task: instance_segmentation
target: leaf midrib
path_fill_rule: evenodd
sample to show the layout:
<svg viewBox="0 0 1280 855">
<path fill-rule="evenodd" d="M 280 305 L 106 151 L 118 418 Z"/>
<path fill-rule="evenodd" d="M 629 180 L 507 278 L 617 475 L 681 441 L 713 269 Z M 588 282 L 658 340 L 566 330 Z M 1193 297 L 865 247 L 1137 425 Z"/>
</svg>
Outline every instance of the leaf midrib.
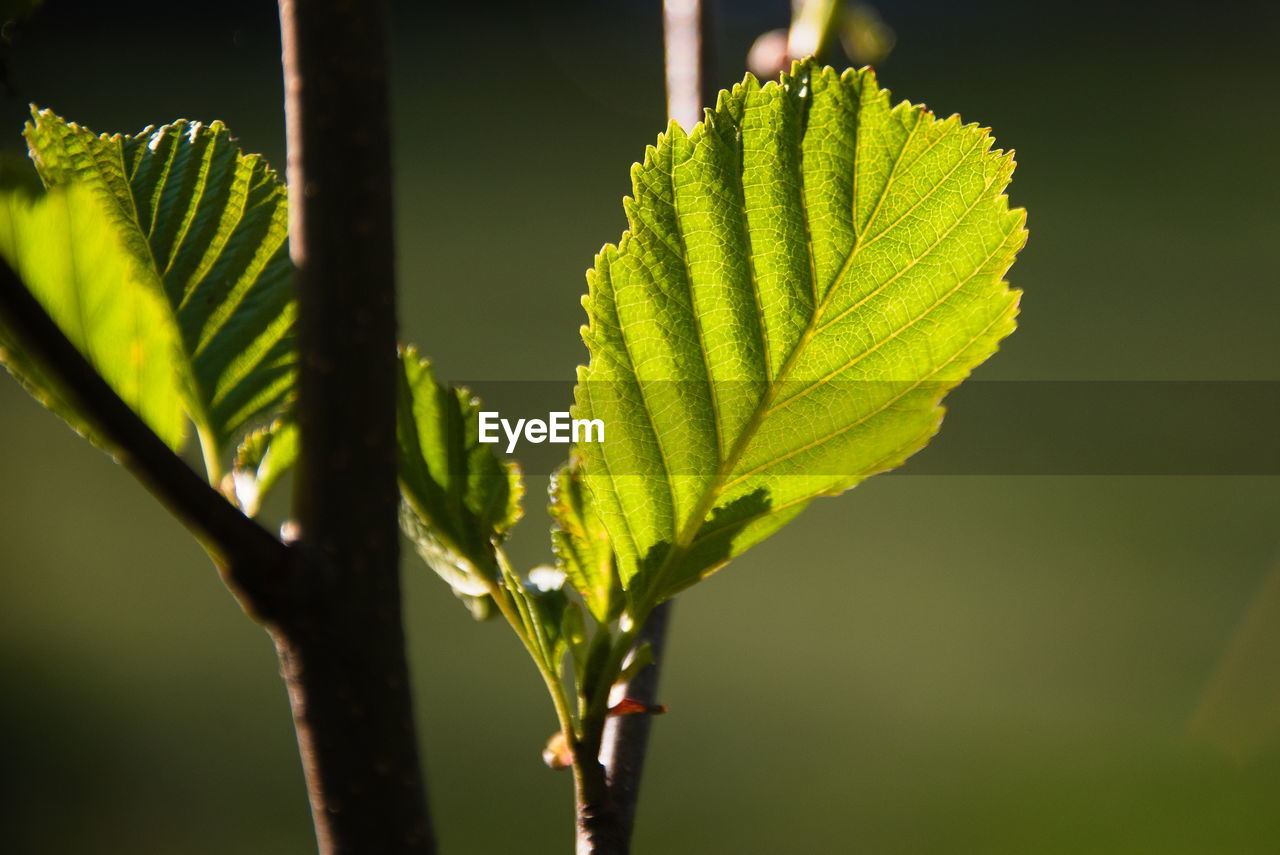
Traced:
<svg viewBox="0 0 1280 855">
<path fill-rule="evenodd" d="M 1007 316 L 1002 312 L 968 340 L 949 357 L 923 377 L 890 399 L 877 410 L 862 417 L 833 436 L 860 426 L 891 407 L 942 371 L 952 366 L 970 348 L 984 337 Z M 915 446 L 922 436 L 929 436 L 936 428 L 931 425 L 928 429 L 880 458 L 873 463 L 863 468 L 862 472 L 872 474 L 881 466 L 894 459 L 906 450 Z M 748 517 L 747 520 L 755 520 L 812 500 L 812 496 L 803 496 Z M 691 543 L 690 548 L 704 541 L 727 526 L 700 531 Z M 800 451 L 806 450 L 832 438 L 828 436 L 823 440 L 810 444 Z M 743 521 L 739 520 L 731 524 L 738 524 Z"/>
</svg>

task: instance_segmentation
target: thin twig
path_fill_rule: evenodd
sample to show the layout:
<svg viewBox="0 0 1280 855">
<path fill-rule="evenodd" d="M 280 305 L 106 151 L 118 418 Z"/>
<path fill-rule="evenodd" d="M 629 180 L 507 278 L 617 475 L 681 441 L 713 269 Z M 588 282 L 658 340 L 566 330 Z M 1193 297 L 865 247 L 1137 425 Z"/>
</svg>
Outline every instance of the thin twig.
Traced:
<svg viewBox="0 0 1280 855">
<path fill-rule="evenodd" d="M 299 425 L 301 454 L 295 484 L 295 516 L 303 565 L 297 609 L 272 627 L 289 690 L 320 849 L 323 855 L 425 855 L 436 851 L 417 746 L 401 613 L 395 423 L 397 365 L 391 160 L 387 76 L 387 2 L 339 0 L 280 0 L 286 95 L 291 254 L 298 271 Z"/>
<path fill-rule="evenodd" d="M 704 106 L 713 106 L 717 90 L 712 81 L 711 0 L 664 0 L 664 34 L 668 115 L 689 132 L 702 117 Z M 606 724 L 599 757 L 607 773 L 611 807 L 621 828 L 623 840 L 629 840 L 633 829 L 640 784 L 652 722 L 651 715 L 612 716 Z M 669 601 L 655 607 L 639 632 L 633 653 L 647 643 L 652 649 L 654 661 L 626 683 L 614 687 L 611 703 L 626 697 L 651 705 L 656 705 L 660 671 L 673 603 Z"/>
<path fill-rule="evenodd" d="M 275 537 L 237 509 L 180 458 L 120 398 L 60 330 L 8 265 L 0 260 L 0 315 L 11 335 L 15 336 L 24 352 L 33 357 L 57 384 L 57 389 L 115 456 L 209 551 L 248 612 L 268 620 L 284 601 L 289 579 L 289 549 Z"/>
<path fill-rule="evenodd" d="M 712 106 L 716 90 L 713 85 L 711 31 L 710 23 L 712 0 L 664 0 L 664 53 L 668 119 L 678 121 L 687 133 L 701 120 L 704 106 Z"/>
<path fill-rule="evenodd" d="M 601 761 L 600 722 L 584 722 L 585 740 L 574 744 L 574 787 L 576 811 L 576 855 L 628 855 L 630 848 L 630 826 L 618 812 L 604 766 Z M 647 716 L 626 716 L 632 718 L 647 718 Z"/>
<path fill-rule="evenodd" d="M 610 717 L 606 723 L 600 756 L 607 770 L 610 796 L 614 810 L 628 838 L 633 830 L 640 785 L 653 716 L 643 714 Z M 654 608 L 638 635 L 635 650 L 647 644 L 652 648 L 653 662 L 638 672 L 630 681 L 614 686 L 609 701 L 611 707 L 625 698 L 630 698 L 651 706 L 657 704 L 660 669 L 671 619 L 673 601 L 667 601 Z"/>
</svg>

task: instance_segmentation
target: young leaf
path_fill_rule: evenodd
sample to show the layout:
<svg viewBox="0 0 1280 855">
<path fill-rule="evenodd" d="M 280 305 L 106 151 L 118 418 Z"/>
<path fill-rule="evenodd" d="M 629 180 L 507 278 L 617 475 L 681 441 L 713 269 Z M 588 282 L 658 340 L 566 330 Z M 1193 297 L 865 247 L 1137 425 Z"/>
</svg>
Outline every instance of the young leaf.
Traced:
<svg viewBox="0 0 1280 855">
<path fill-rule="evenodd" d="M 622 591 L 607 530 L 595 509 L 589 492 L 584 484 L 580 466 L 575 461 L 562 467 L 552 478 L 549 491 L 551 500 L 549 512 L 555 524 L 552 533 L 552 542 L 558 565 L 566 574 L 572 586 L 581 596 L 597 622 L 604 624 L 616 617 L 622 606 Z"/>
<path fill-rule="evenodd" d="M 133 135 L 98 135 L 45 110 L 35 110 L 25 133 L 33 160 L 45 184 L 56 187 L 73 181 L 94 189 L 136 261 L 159 279 L 181 335 L 183 357 L 178 362 L 187 409 L 205 448 L 207 462 L 221 453 L 241 430 L 279 408 L 294 381 L 292 270 L 287 251 L 287 206 L 285 188 L 260 156 L 242 154 L 223 124 L 180 121 Z"/>
<path fill-rule="evenodd" d="M 562 570 L 543 565 L 532 569 L 523 582 L 512 574 L 507 575 L 507 589 L 523 600 L 531 618 L 538 625 L 533 628 L 544 653 L 546 667 L 552 672 L 558 672 L 565 654 L 574 640 L 564 633 L 566 613 L 571 604 L 563 588 L 566 577 Z"/>
<path fill-rule="evenodd" d="M 284 474 L 296 463 L 299 452 L 299 435 L 296 422 L 289 418 L 283 417 L 248 434 L 238 445 L 232 476 L 235 496 L 243 511 L 250 516 L 256 515 L 265 497 Z"/>
<path fill-rule="evenodd" d="M 494 542 L 501 541 L 520 515 L 521 483 L 518 466 L 500 461 L 489 446 L 478 442 L 478 403 L 466 390 L 446 388 L 436 382 L 429 362 L 410 347 L 403 350 L 398 412 L 399 476 L 403 498 L 402 527 L 423 558 L 474 611 L 483 606 L 492 585 L 498 583 L 500 571 L 494 552 Z"/>
<path fill-rule="evenodd" d="M 644 642 L 628 660 L 616 678 L 615 683 L 622 684 L 629 683 L 645 668 L 654 663 L 654 658 L 652 646 L 649 642 Z"/>
<path fill-rule="evenodd" d="M 607 442 L 579 445 L 587 481 L 613 542 L 622 578 L 642 610 L 691 584 L 780 527 L 817 496 L 839 493 L 868 476 L 898 465 L 930 439 L 941 420 L 940 398 L 992 353 L 1013 327 L 1019 297 L 1001 279 L 1025 241 L 1023 210 L 1009 210 L 1004 192 L 1014 166 L 1011 154 L 991 150 L 988 131 L 904 102 L 894 106 L 869 69 L 839 73 L 807 61 L 764 87 L 749 75 L 687 136 L 675 123 L 632 171 L 634 197 L 624 201 L 630 227 L 617 246 L 605 246 L 588 277 L 588 366 L 579 370 L 575 418 L 602 418 L 608 427 Z"/>
<path fill-rule="evenodd" d="M 571 655 L 575 670 L 580 675 L 584 672 L 589 654 L 589 641 L 582 609 L 579 604 L 573 601 L 568 601 L 565 606 L 560 631 L 560 637 L 564 640 L 564 644 Z"/>
<path fill-rule="evenodd" d="M 139 266 L 123 244 L 95 194 L 85 186 L 73 185 L 34 195 L 22 189 L 0 193 L 0 253 L 52 319 L 109 385 L 167 445 L 176 449 L 182 444 L 186 425 L 182 399 L 171 364 L 179 349 L 178 333 L 161 292 L 147 268 Z M 30 392 L 95 444 L 114 452 L 77 414 L 39 364 L 27 357 L 11 335 L 0 329 L 0 359 Z"/>
</svg>

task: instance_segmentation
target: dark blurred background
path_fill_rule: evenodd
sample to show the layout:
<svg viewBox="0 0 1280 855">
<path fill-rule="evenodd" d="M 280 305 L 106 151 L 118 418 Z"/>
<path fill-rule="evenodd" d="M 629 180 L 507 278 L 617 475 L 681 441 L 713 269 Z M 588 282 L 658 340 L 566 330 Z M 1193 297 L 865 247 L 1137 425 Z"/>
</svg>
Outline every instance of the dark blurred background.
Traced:
<svg viewBox="0 0 1280 855">
<path fill-rule="evenodd" d="M 1251 608 L 1262 626 L 1280 626 L 1280 607 L 1264 596 L 1280 552 L 1280 479 L 1273 477 L 921 476 L 878 478 L 840 499 L 819 501 L 788 529 L 680 599 L 663 683 L 671 713 L 658 721 L 641 807 L 637 852 L 930 854 L 1269 853 L 1280 851 L 1280 705 L 1275 705 L 1280 633 L 1252 632 L 1225 690 L 1213 677 Z M 1280 18 L 1274 3 L 878 2 L 899 42 L 879 74 L 895 94 L 990 126 L 1020 162 L 1010 195 L 1030 211 L 1031 240 L 1010 279 L 1026 291 L 1020 330 L 978 374 L 988 380 L 1280 380 L 1280 184 L 1276 49 Z M 314 847 L 286 700 L 267 636 L 241 614 L 198 547 L 123 471 L 0 377 L 0 851 L 24 853 L 306 853 Z M 422 344 L 445 377 L 495 381 L 568 379 L 585 354 L 577 334 L 584 271 L 601 244 L 619 237 L 629 166 L 664 125 L 659 3 L 585 1 L 526 4 L 396 4 L 394 114 L 404 337 Z M 247 147 L 284 166 L 278 31 L 271 2 L 48 2 L 10 49 L 0 139 L 14 152 L 30 100 L 100 131 L 131 131 L 180 117 L 225 120 Z M 442 584 L 406 554 L 407 618 L 434 811 L 446 853 L 568 853 L 570 844 L 570 779 L 543 768 L 538 753 L 555 724 L 538 677 L 504 625 L 475 625 Z M 787 21 L 787 0 L 719 1 L 715 39 L 722 85 L 740 78 L 754 37 Z M 539 480 L 513 550 L 527 567 L 548 555 Z M 966 420 L 965 390 L 951 398 L 950 422 Z"/>
</svg>

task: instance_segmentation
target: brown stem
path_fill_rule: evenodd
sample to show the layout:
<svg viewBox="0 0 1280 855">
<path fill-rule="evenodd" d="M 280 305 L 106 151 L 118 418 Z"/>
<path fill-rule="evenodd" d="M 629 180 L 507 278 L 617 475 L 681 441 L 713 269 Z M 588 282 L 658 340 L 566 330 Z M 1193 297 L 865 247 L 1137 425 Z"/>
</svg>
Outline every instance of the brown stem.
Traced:
<svg viewBox="0 0 1280 855">
<path fill-rule="evenodd" d="M 280 0 L 288 117 L 291 252 L 299 274 L 299 418 L 302 446 L 295 505 L 301 540 L 289 548 L 239 511 L 176 456 L 114 392 L 57 327 L 7 264 L 0 262 L 0 321 L 25 351 L 37 360 L 97 436 L 208 548 L 246 609 L 266 623 L 276 643 L 288 687 L 322 855 L 430 855 L 435 849 L 419 764 L 400 610 L 395 429 L 395 308 L 384 4 L 325 0 Z"/>
<path fill-rule="evenodd" d="M 291 254 L 298 271 L 299 394 L 296 408 L 301 444 L 294 503 L 302 567 L 296 609 L 272 625 L 290 695 L 322 855 L 418 855 L 435 851 L 417 748 L 401 618 L 395 428 L 396 325 L 385 1 L 280 0 L 286 99 Z"/>
<path fill-rule="evenodd" d="M 630 827 L 622 822 L 610 791 L 605 768 L 598 759 L 600 755 L 599 724 L 583 723 L 587 735 L 582 742 L 574 747 L 574 775 L 576 814 L 576 855 L 627 855 L 630 851 Z M 625 716 L 629 718 L 648 718 L 648 716 Z"/>
<path fill-rule="evenodd" d="M 291 705 L 321 855 L 353 855 L 372 852 L 399 855 L 435 853 L 435 848 L 419 765 L 398 604 L 367 591 L 354 597 L 333 596 L 338 588 L 350 593 L 353 586 L 336 584 L 309 604 L 299 604 L 302 617 L 272 628 Z M 312 564 L 307 571 L 324 571 Z"/>
<path fill-rule="evenodd" d="M 641 780 L 650 733 L 654 717 L 647 714 L 610 716 L 605 724 L 600 757 L 606 768 L 612 806 L 628 839 L 633 830 Z M 639 671 L 629 682 L 614 687 L 610 700 L 611 705 L 626 697 L 651 706 L 657 704 L 660 670 L 674 601 L 668 601 L 655 607 L 638 634 L 634 650 L 648 644 L 652 651 L 654 662 Z"/>
</svg>

